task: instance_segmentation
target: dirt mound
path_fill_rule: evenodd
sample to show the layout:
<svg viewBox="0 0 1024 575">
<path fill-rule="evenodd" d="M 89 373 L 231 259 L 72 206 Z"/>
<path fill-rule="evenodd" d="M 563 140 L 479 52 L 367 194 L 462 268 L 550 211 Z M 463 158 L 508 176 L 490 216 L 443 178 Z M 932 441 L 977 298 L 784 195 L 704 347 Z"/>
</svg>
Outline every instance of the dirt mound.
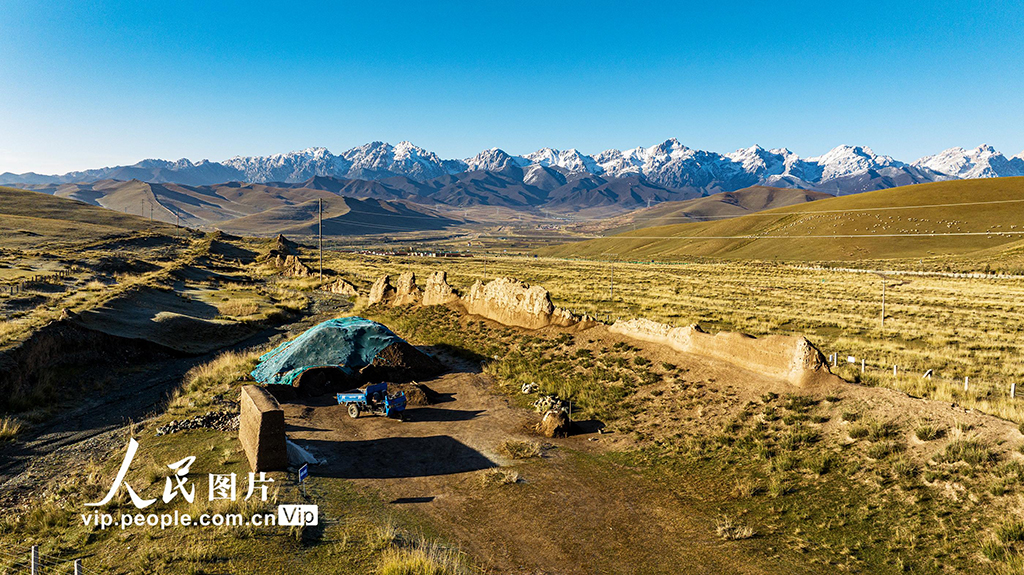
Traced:
<svg viewBox="0 0 1024 575">
<path fill-rule="evenodd" d="M 390 276 L 386 274 L 375 281 L 371 287 L 368 296 L 368 306 L 389 304 L 394 301 L 396 291 L 390 282 Z"/>
<path fill-rule="evenodd" d="M 396 391 L 405 392 L 408 406 L 426 406 L 431 405 L 437 402 L 438 394 L 427 386 L 416 382 L 400 383 L 389 386 L 389 391 Z"/>
<path fill-rule="evenodd" d="M 341 278 L 339 278 L 332 283 L 323 286 L 323 290 L 331 293 L 348 296 L 358 296 L 358 291 L 353 284 Z"/>
<path fill-rule="evenodd" d="M 459 296 L 448 282 L 446 272 L 442 271 L 436 271 L 431 274 L 427 281 L 422 297 L 422 305 L 427 306 L 438 305 L 442 305 L 459 300 Z"/>
<path fill-rule="evenodd" d="M 393 305 L 399 305 L 414 304 L 419 302 L 423 294 L 415 282 L 415 276 L 413 272 L 403 272 L 399 277 L 395 285 L 396 293 Z"/>
<path fill-rule="evenodd" d="M 564 410 L 558 409 L 552 409 L 545 413 L 540 423 L 536 425 L 536 430 L 546 437 L 551 438 L 568 436 L 571 424 L 570 420 Z"/>
<path fill-rule="evenodd" d="M 444 367 L 440 362 L 418 350 L 411 345 L 403 341 L 396 341 L 379 352 L 371 364 L 361 369 L 360 378 L 368 382 L 381 381 L 406 382 L 436 376 L 444 371 Z"/>
<path fill-rule="evenodd" d="M 283 256 L 278 254 L 274 259 L 275 265 L 282 269 L 282 273 L 287 276 L 302 277 L 308 277 L 312 275 L 311 269 L 300 261 L 296 256 L 292 255 Z"/>
<path fill-rule="evenodd" d="M 549 292 L 541 286 L 531 286 L 514 278 L 503 277 L 484 284 L 478 280 L 461 301 L 469 313 L 482 316 L 504 324 L 532 329 L 537 329 L 553 325 L 568 327 L 579 323 L 580 319 L 566 310 L 555 307 L 551 302 Z"/>
<path fill-rule="evenodd" d="M 642 318 L 635 318 L 630 320 L 616 322 L 609 331 L 645 341 L 666 345 L 678 351 L 715 358 L 770 377 L 787 381 L 799 387 L 809 387 L 842 383 L 841 379 L 831 374 L 823 354 L 803 337 L 776 335 L 759 338 L 737 332 L 723 332 L 713 335 L 704 332 L 699 326 L 675 327 Z"/>
</svg>

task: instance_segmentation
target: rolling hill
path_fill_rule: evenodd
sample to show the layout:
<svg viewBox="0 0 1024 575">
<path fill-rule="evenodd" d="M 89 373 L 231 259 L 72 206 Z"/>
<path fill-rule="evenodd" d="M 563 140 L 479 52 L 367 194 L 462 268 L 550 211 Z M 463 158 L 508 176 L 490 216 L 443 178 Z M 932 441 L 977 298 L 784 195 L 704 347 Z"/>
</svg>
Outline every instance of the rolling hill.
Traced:
<svg viewBox="0 0 1024 575">
<path fill-rule="evenodd" d="M 754 186 L 731 192 L 724 192 L 690 200 L 666 202 L 655 205 L 649 208 L 643 208 L 615 218 L 611 218 L 589 229 L 596 231 L 603 230 L 609 234 L 616 234 L 637 229 L 676 224 L 732 218 L 770 209 L 800 204 L 833 197 L 829 194 L 799 189 L 779 188 L 764 186 Z"/>
<path fill-rule="evenodd" d="M 0 186 L 0 244 L 9 247 L 38 247 L 43 243 L 55 241 L 64 242 L 93 240 L 123 235 L 127 232 L 150 231 L 168 233 L 175 233 L 175 227 L 161 222 L 152 222 L 141 217 L 109 210 L 74 199 L 47 196 L 36 192 Z"/>
<path fill-rule="evenodd" d="M 330 236 L 389 234 L 420 230 L 436 230 L 460 223 L 442 216 L 426 208 L 405 202 L 350 198 L 334 196 L 323 203 L 323 234 Z M 301 204 L 282 206 L 251 215 L 228 220 L 217 225 L 218 229 L 231 233 L 250 235 L 269 235 L 282 233 L 292 235 L 312 235 L 318 232 L 318 201 L 311 200 Z"/>
<path fill-rule="evenodd" d="M 63 184 L 56 186 L 31 186 L 34 191 L 75 200 L 124 214 L 135 214 L 158 221 L 208 229 L 218 229 L 246 235 L 271 235 L 281 233 L 311 233 L 315 232 L 317 200 L 324 200 L 325 209 L 325 233 L 332 235 L 351 235 L 440 229 L 460 222 L 441 216 L 428 208 L 398 198 L 409 196 L 409 192 L 381 191 L 382 183 L 318 178 L 302 184 L 282 185 L 252 184 L 233 182 L 209 186 L 148 183 L 136 180 L 125 182 L 105 180 L 90 184 Z M 362 199 L 342 196 L 361 192 L 365 195 Z"/>
<path fill-rule="evenodd" d="M 538 253 L 555 256 L 608 258 L 610 253 L 619 259 L 674 260 L 698 257 L 715 257 L 733 259 L 819 261 L 923 257 L 943 255 L 961 255 L 1007 247 L 1024 238 L 1024 177 L 977 180 L 958 180 L 916 185 L 820 200 L 806 205 L 782 207 L 726 220 L 690 223 L 647 228 L 603 238 L 545 248 Z"/>
</svg>

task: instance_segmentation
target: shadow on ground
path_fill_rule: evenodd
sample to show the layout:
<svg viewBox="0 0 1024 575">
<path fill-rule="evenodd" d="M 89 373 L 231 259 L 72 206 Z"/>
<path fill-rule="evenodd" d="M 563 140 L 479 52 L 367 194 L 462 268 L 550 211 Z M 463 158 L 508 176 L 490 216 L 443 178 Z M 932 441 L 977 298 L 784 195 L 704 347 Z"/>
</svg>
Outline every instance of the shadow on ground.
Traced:
<svg viewBox="0 0 1024 575">
<path fill-rule="evenodd" d="M 389 479 L 456 474 L 493 468 L 498 466 L 477 451 L 451 437 L 439 435 L 423 437 L 391 437 L 376 439 L 339 442 L 318 440 L 302 440 L 301 445 L 305 448 L 330 454 L 328 464 L 319 468 L 317 475 L 350 479 Z"/>
</svg>

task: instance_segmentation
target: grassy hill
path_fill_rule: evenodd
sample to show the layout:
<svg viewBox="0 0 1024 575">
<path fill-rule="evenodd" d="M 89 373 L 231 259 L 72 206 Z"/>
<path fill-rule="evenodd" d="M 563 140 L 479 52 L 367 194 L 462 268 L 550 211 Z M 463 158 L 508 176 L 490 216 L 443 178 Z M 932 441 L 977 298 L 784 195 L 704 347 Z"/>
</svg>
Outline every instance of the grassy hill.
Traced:
<svg viewBox="0 0 1024 575">
<path fill-rule="evenodd" d="M 331 213 L 324 212 L 325 235 L 354 235 L 440 229 L 458 222 L 441 217 L 431 210 L 392 198 L 385 199 L 375 198 L 355 199 L 337 194 L 349 192 L 299 186 L 293 187 L 232 182 L 210 186 L 196 186 L 148 183 L 135 180 L 124 182 L 105 180 L 89 184 L 65 184 L 57 186 L 32 186 L 33 191 L 76 200 L 126 214 L 137 214 L 160 221 L 207 229 L 218 229 L 244 235 L 268 235 L 280 233 L 303 234 L 316 233 L 316 200 L 323 199 L 326 211 L 330 206 Z"/>
<path fill-rule="evenodd" d="M 983 180 L 964 180 L 923 184 L 821 200 L 797 207 L 782 207 L 731 219 L 654 227 L 622 233 L 615 236 L 541 249 L 541 254 L 563 257 L 607 257 L 611 254 L 620 259 L 669 260 L 696 257 L 716 257 L 732 259 L 827 260 L 849 260 L 924 257 L 946 255 L 962 255 L 1008 247 L 1024 237 L 1024 178 L 999 178 Z"/>
<path fill-rule="evenodd" d="M 175 230 L 174 226 L 88 204 L 77 200 L 55 197 L 35 192 L 0 186 L 0 245 L 7 247 L 34 247 L 45 241 L 59 240 L 63 242 L 84 241 L 132 232 L 147 231 L 171 233 Z"/>
<path fill-rule="evenodd" d="M 775 208 L 803 204 L 809 202 L 834 197 L 830 194 L 808 190 L 762 186 L 752 186 L 732 192 L 725 192 L 683 201 L 666 202 L 647 208 L 640 209 L 606 221 L 604 228 L 609 235 L 621 233 L 636 229 L 732 218 Z"/>
</svg>

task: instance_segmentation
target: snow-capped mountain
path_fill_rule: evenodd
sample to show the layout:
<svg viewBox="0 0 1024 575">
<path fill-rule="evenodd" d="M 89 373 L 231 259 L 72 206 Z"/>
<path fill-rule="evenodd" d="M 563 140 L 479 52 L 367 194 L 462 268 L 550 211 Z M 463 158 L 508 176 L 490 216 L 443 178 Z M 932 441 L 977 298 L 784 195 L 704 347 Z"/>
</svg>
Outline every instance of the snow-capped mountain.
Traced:
<svg viewBox="0 0 1024 575">
<path fill-rule="evenodd" d="M 474 157 L 465 160 L 465 171 L 474 171 L 483 170 L 497 172 L 501 172 L 516 168 L 521 168 L 531 163 L 527 160 L 518 156 L 512 156 L 497 148 L 492 148 L 480 152 Z"/>
<path fill-rule="evenodd" d="M 237 156 L 224 161 L 223 164 L 238 171 L 243 181 L 264 183 L 269 182 L 301 181 L 319 175 L 335 175 L 348 169 L 346 165 L 342 170 L 340 160 L 345 161 L 333 155 L 325 148 L 317 147 L 289 153 L 255 157 L 243 157 Z"/>
<path fill-rule="evenodd" d="M 406 141 L 395 145 L 376 141 L 336 155 L 322 147 L 266 156 L 234 157 L 222 162 L 148 159 L 131 166 L 116 166 L 52 176 L 36 174 L 0 174 L 0 184 L 48 184 L 137 179 L 149 182 L 206 185 L 230 181 L 299 183 L 318 177 L 376 181 L 400 176 L 421 184 L 466 173 L 484 171 L 500 174 L 508 181 L 546 192 L 585 178 L 636 178 L 651 185 L 692 195 L 736 190 L 756 184 L 817 190 L 843 194 L 953 178 L 1024 176 L 1024 155 L 1008 158 L 986 145 L 973 150 L 953 148 L 908 164 L 861 146 L 839 146 L 820 156 L 803 158 L 785 148 L 767 149 L 755 145 L 726 154 L 689 148 L 674 138 L 656 145 L 625 150 L 608 150 L 592 156 L 574 149 L 564 150 L 544 148 L 525 155 L 511 155 L 498 148 L 487 149 L 468 159 L 446 159 Z"/>
<path fill-rule="evenodd" d="M 1008 159 L 990 145 L 984 144 L 973 150 L 966 150 L 960 147 L 950 148 L 938 154 L 921 158 L 912 165 L 927 168 L 936 172 L 957 178 L 966 179 L 1017 176 L 1024 176 L 1024 152 L 1017 156 Z"/>
<path fill-rule="evenodd" d="M 341 155 L 347 163 L 344 170 L 332 175 L 363 179 L 376 179 L 393 175 L 401 175 L 420 181 L 465 171 L 466 163 L 460 160 L 443 160 L 434 153 L 414 145 L 406 140 L 394 146 L 381 142 L 375 142 L 349 150 Z"/>
</svg>

